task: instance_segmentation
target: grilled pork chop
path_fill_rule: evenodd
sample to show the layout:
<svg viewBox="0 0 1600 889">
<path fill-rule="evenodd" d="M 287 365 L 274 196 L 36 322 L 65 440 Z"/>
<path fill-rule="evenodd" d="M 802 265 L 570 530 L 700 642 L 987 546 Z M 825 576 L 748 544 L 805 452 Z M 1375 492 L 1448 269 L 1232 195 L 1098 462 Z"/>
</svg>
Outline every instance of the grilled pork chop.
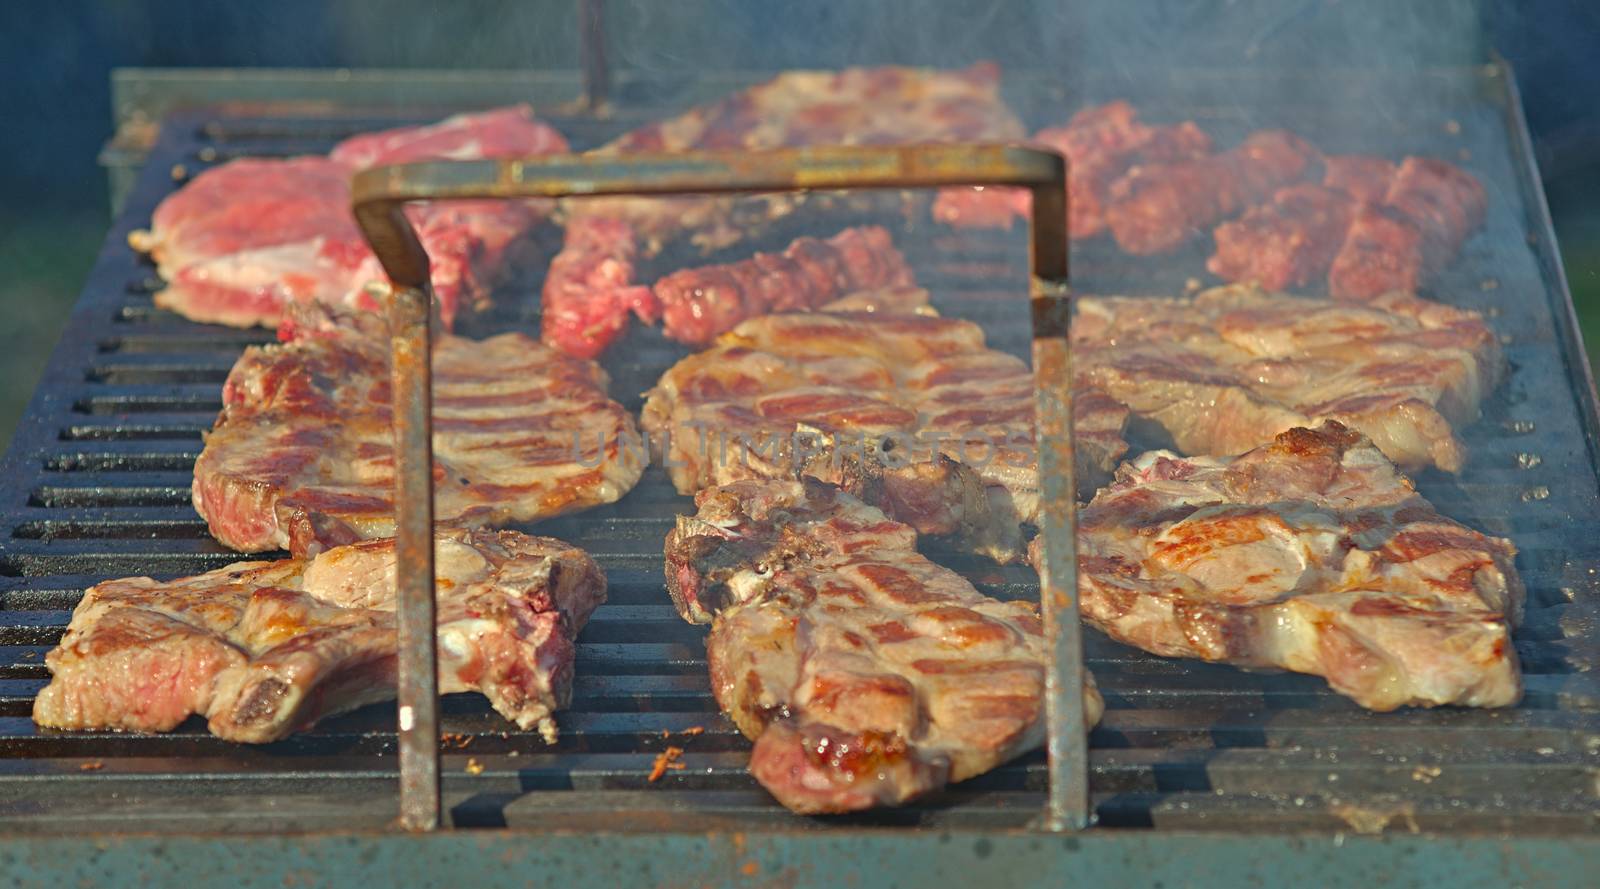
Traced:
<svg viewBox="0 0 1600 889">
<path fill-rule="evenodd" d="M 1118 470 L 1117 478 L 1079 514 L 1079 587 L 1085 620 L 1117 639 L 1160 655 L 1193 657 L 1251 668 L 1275 668 L 1324 676 L 1335 690 L 1376 711 L 1411 705 L 1509 706 L 1519 699 L 1522 684 L 1510 632 L 1520 618 L 1524 594 L 1510 541 L 1480 534 L 1438 514 L 1368 439 L 1334 421 L 1315 429 L 1296 428 L 1237 458 L 1184 458 L 1165 451 L 1148 452 Z"/>
<path fill-rule="evenodd" d="M 194 468 L 193 503 L 218 541 L 249 552 L 287 548 L 296 555 L 313 555 L 323 547 L 393 535 L 393 469 L 387 322 L 377 313 L 334 314 L 303 307 L 285 332 L 287 343 L 246 350 L 224 386 L 224 407 Z M 446 335 L 435 338 L 433 361 L 435 512 L 437 522 L 473 526 L 532 520 L 617 500 L 637 482 L 645 467 L 619 446 L 639 437 L 631 415 L 606 395 L 606 375 L 595 363 L 566 356 L 523 335 L 510 333 L 479 341 Z"/>
<path fill-rule="evenodd" d="M 1207 290 L 1190 299 L 1082 298 L 1074 325 L 1074 370 L 1079 385 L 1097 388 L 1132 409 L 1135 429 L 1160 432 L 1185 454 L 1240 454 L 1288 429 L 1334 419 L 1359 430 L 1406 470 L 1434 466 L 1454 473 L 1462 467 L 1466 453 L 1451 428 L 1477 420 L 1481 399 L 1495 388 L 1504 370 L 1498 339 L 1477 313 L 1395 293 L 1359 305 L 1269 294 L 1252 286 L 1236 285 Z"/>
<path fill-rule="evenodd" d="M 33 717 L 39 725 L 67 729 L 170 730 L 193 714 L 205 716 L 214 735 L 252 744 L 279 740 L 328 716 L 393 697 L 396 683 L 395 560 L 392 540 L 374 540 L 326 551 L 310 561 L 242 562 L 205 574 L 162 583 L 145 577 L 108 581 L 86 591 L 59 646 L 46 657 L 53 681 L 36 697 Z M 575 635 L 606 595 L 605 577 L 586 553 L 559 541 L 511 532 L 447 530 L 435 537 L 439 674 L 442 692 L 479 691 L 507 719 L 555 738 L 554 712 L 570 700 Z"/>
<path fill-rule="evenodd" d="M 1039 497 L 1034 446 L 1034 380 L 1029 366 L 1018 358 L 986 348 L 982 329 L 970 322 L 925 315 L 849 311 L 767 315 L 743 322 L 705 351 L 685 358 L 665 373 L 647 396 L 642 421 L 654 440 L 668 440 L 667 469 L 680 494 L 742 479 L 809 476 L 840 484 L 923 534 L 950 535 L 969 548 L 1004 561 L 1020 552 L 1020 523 L 1035 520 Z M 1106 472 L 1126 447 L 1120 436 L 1127 410 L 1098 393 L 1084 391 L 1075 400 L 1079 480 L 1092 490 L 1094 474 Z"/>
<path fill-rule="evenodd" d="M 714 623 L 707 644 L 713 691 L 721 707 L 754 743 L 751 773 L 786 807 L 801 813 L 842 812 L 898 803 L 987 771 L 1042 743 L 1046 645 L 1034 606 L 1021 602 L 1002 602 L 980 595 L 965 579 L 917 554 L 915 531 L 830 485 L 814 481 L 750 480 L 700 492 L 695 516 L 682 516 L 666 543 L 666 584 L 682 616 L 694 623 Z M 1097 722 L 1104 706 L 1091 684 L 1085 706 L 1089 725 Z"/>
<path fill-rule="evenodd" d="M 337 146 L 330 155 L 283 159 L 239 159 L 208 170 L 162 202 L 153 215 L 151 229 L 132 233 L 130 244 L 153 257 L 167 286 L 156 296 L 156 304 L 193 320 L 241 326 L 278 325 L 290 305 L 309 302 L 372 309 L 377 305 L 367 286 L 385 280 L 351 215 L 349 181 L 357 170 L 379 165 L 429 160 L 510 157 L 566 151 L 566 140 L 522 106 L 453 117 L 433 125 L 357 136 Z M 433 287 L 447 326 L 460 309 L 484 303 L 511 244 L 548 213 L 549 202 L 503 201 L 437 202 L 407 210 L 430 257 Z"/>
</svg>

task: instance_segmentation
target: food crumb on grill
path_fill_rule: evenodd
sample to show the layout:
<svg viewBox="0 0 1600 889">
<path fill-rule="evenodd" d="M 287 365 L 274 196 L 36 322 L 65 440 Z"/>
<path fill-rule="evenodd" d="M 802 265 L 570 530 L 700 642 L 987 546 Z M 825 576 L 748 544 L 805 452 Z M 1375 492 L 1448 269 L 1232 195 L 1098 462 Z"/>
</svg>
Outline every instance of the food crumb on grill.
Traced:
<svg viewBox="0 0 1600 889">
<path fill-rule="evenodd" d="M 172 180 L 181 182 L 188 177 L 188 172 L 186 166 L 182 164 L 175 164 L 171 169 L 170 173 Z"/>
<path fill-rule="evenodd" d="M 1460 134 L 1462 127 L 1458 121 L 1454 120 L 1450 120 L 1445 123 L 1445 128 L 1448 133 L 1452 135 L 1456 135 Z"/>
<path fill-rule="evenodd" d="M 1192 292 L 1200 290 L 1203 285 L 1199 278 L 1191 277 L 1186 279 L 1184 286 L 1186 292 Z"/>
<path fill-rule="evenodd" d="M 467 774 L 475 776 L 480 775 L 484 770 L 485 766 L 474 757 L 468 759 L 464 769 Z"/>
<path fill-rule="evenodd" d="M 1491 291 L 1496 289 L 1499 287 L 1499 283 L 1497 279 L 1492 277 L 1484 278 L 1480 283 L 1480 289 L 1484 291 Z"/>
<path fill-rule="evenodd" d="M 1443 772 L 1438 766 L 1417 766 L 1414 770 L 1411 776 L 1413 780 L 1426 784 L 1430 783 Z"/>
<path fill-rule="evenodd" d="M 653 783 L 657 781 L 669 770 L 681 770 L 686 767 L 678 760 L 684 752 L 682 748 L 674 746 L 670 746 L 657 755 L 648 778 L 649 782 Z"/>
<path fill-rule="evenodd" d="M 475 738 L 471 735 L 466 733 L 450 732 L 443 732 L 440 737 L 442 746 L 457 749 L 463 749 L 470 745 Z"/>
<path fill-rule="evenodd" d="M 682 734 L 686 736 L 697 736 L 705 732 L 704 726 L 696 726 L 692 726 L 684 730 Z"/>
<path fill-rule="evenodd" d="M 84 762 L 79 765 L 80 771 L 97 771 L 104 768 L 104 762 L 99 760 Z"/>
</svg>

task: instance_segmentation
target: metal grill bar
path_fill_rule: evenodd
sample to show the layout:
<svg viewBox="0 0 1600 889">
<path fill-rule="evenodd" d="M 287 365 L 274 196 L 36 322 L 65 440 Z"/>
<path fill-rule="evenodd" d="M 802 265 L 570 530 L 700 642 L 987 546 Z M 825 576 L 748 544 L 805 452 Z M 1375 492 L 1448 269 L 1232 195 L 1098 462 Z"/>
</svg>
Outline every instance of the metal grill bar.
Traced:
<svg viewBox="0 0 1600 889">
<path fill-rule="evenodd" d="M 751 192 L 811 189 L 902 189 L 968 185 L 1028 187 L 1032 193 L 1029 256 L 1040 481 L 1043 495 L 1040 524 L 1045 549 L 1040 601 L 1052 658 L 1047 675 L 1047 725 L 1051 780 L 1044 824 L 1049 830 L 1082 829 L 1090 824 L 1082 635 L 1077 599 L 1070 359 L 1066 167 L 1060 154 L 999 146 L 924 145 L 904 147 L 868 146 L 699 154 L 537 158 L 494 162 L 434 163 L 377 168 L 357 174 L 352 187 L 353 212 L 394 286 L 393 371 L 397 405 L 396 422 L 400 661 L 401 812 L 404 823 L 415 830 L 437 826 L 436 675 L 433 661 L 432 466 L 427 408 L 431 358 L 427 348 L 431 286 L 427 255 L 402 209 L 407 202 L 452 198 L 497 198 Z"/>
</svg>

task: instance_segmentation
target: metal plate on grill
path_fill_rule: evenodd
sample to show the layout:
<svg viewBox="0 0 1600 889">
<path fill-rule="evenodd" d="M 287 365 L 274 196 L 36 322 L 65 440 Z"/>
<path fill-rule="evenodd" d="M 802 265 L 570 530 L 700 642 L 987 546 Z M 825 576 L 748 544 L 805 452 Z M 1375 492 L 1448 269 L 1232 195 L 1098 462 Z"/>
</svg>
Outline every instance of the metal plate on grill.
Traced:
<svg viewBox="0 0 1600 889">
<path fill-rule="evenodd" d="M 1488 185 L 1490 221 L 1429 295 L 1489 313 L 1513 368 L 1508 383 L 1485 402 L 1485 419 L 1462 432 L 1472 458 L 1459 478 L 1424 472 L 1418 486 L 1447 515 L 1515 541 L 1529 593 L 1527 620 L 1516 636 L 1529 690 L 1523 705 L 1508 711 L 1363 712 L 1310 676 L 1260 674 L 1151 656 L 1087 633 L 1087 656 L 1109 706 L 1092 739 L 1092 794 L 1102 824 L 1235 830 L 1498 829 L 1529 832 L 1592 830 L 1599 809 L 1600 683 L 1593 680 L 1600 581 L 1600 492 L 1593 399 L 1514 92 L 1502 67 L 1440 74 L 1434 112 L 1346 126 L 1381 84 L 1341 83 L 1345 119 L 1296 105 L 1255 109 L 1187 101 L 1177 88 L 1149 100 L 1130 89 L 1088 98 L 1128 95 L 1152 121 L 1193 117 L 1225 145 L 1256 125 L 1289 126 L 1329 149 L 1458 157 Z M 394 708 L 370 706 L 273 746 L 246 748 L 213 739 L 196 719 L 166 736 L 40 731 L 29 720 L 32 698 L 49 678 L 42 663 L 86 586 L 123 575 L 179 576 L 218 567 L 240 558 L 211 540 L 189 504 L 190 469 L 220 403 L 219 386 L 242 348 L 273 335 L 194 324 L 153 308 L 154 272 L 125 241 L 184 175 L 236 156 L 303 154 L 359 129 L 414 120 L 184 114 L 171 118 L 109 239 L 2 468 L 0 495 L 0 821 L 6 830 L 303 830 L 384 826 L 395 814 Z M 1045 779 L 1038 753 L 903 809 L 832 819 L 799 819 L 773 804 L 743 770 L 748 744 L 715 710 L 704 666 L 703 630 L 679 621 L 661 586 L 661 545 L 674 516 L 689 506 L 655 469 L 617 505 L 532 526 L 588 549 L 608 571 L 612 595 L 580 637 L 575 698 L 554 747 L 505 723 L 474 695 L 445 699 L 444 807 L 455 825 L 657 830 L 919 825 L 957 829 L 1023 826 L 1041 810 Z M 980 321 L 997 347 L 1026 354 L 1024 237 L 898 221 L 897 241 L 944 313 Z M 1077 291 L 1178 293 L 1203 270 L 1203 251 L 1136 261 L 1099 242 L 1074 247 Z M 684 349 L 638 329 L 606 358 L 616 396 L 630 407 Z M 523 274 L 498 294 L 500 310 L 462 325 L 467 333 L 537 325 L 537 276 L 560 234 L 541 230 Z M 1032 572 L 946 558 L 993 596 L 1037 598 Z M 1064 117 L 1052 89 L 1022 84 L 1016 103 L 1035 126 Z M 616 133 L 612 122 L 553 120 L 582 149 Z M 686 748 L 682 770 L 648 781 L 656 754 L 670 744 Z M 768 248 L 798 232 L 774 230 Z"/>
</svg>

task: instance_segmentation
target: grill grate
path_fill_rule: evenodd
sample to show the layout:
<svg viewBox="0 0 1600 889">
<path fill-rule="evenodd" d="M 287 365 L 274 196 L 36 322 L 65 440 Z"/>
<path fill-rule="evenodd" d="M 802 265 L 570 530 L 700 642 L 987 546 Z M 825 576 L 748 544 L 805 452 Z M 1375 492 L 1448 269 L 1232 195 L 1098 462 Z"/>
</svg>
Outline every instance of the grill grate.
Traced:
<svg viewBox="0 0 1600 889">
<path fill-rule="evenodd" d="M 1516 541 L 1530 596 L 1527 623 L 1516 635 L 1529 693 L 1516 710 L 1367 713 L 1328 691 L 1322 680 L 1155 658 L 1087 633 L 1087 657 L 1109 705 L 1091 753 L 1093 802 L 1104 825 L 1234 829 L 1340 828 L 1582 830 L 1594 827 L 1600 747 L 1600 684 L 1593 679 L 1600 530 L 1593 416 L 1512 89 L 1494 68 L 1450 80 L 1444 116 L 1372 133 L 1361 143 L 1314 110 L 1288 106 L 1271 118 L 1333 149 L 1466 155 L 1491 192 L 1490 224 L 1433 293 L 1491 314 L 1514 371 L 1487 404 L 1485 418 L 1463 433 L 1473 457 L 1459 479 L 1426 472 L 1418 485 L 1446 514 Z M 43 664 L 85 586 L 119 575 L 176 576 L 215 568 L 240 558 L 212 541 L 189 505 L 190 469 L 219 405 L 219 386 L 241 349 L 272 334 L 195 325 L 152 307 L 153 273 L 124 243 L 173 185 L 175 166 L 189 173 L 235 156 L 315 152 L 350 131 L 410 121 L 185 114 L 171 120 L 86 286 L 84 296 L 6 459 L 0 498 L 0 713 L 0 825 L 12 830 L 151 829 L 280 830 L 383 825 L 394 815 L 396 765 L 392 706 L 372 706 L 275 745 L 249 749 L 214 740 L 196 720 L 164 736 L 43 732 L 28 720 L 33 696 L 49 678 Z M 445 699 L 444 807 L 456 826 L 537 825 L 584 829 L 859 825 L 1022 826 L 1040 812 L 1047 778 L 1038 753 L 901 810 L 837 819 L 797 819 L 774 805 L 744 772 L 747 744 L 716 711 L 705 672 L 702 630 L 679 621 L 661 586 L 660 549 L 673 517 L 687 506 L 655 468 L 622 503 L 535 527 L 588 549 L 608 571 L 612 594 L 580 638 L 575 698 L 555 747 L 512 728 L 472 695 Z M 944 312 L 983 322 L 995 345 L 1026 355 L 1022 236 L 960 233 L 900 220 L 899 242 Z M 1098 243 L 1075 251 L 1074 279 L 1079 292 L 1178 292 L 1203 265 L 1199 251 L 1159 262 L 1133 261 Z M 651 332 L 637 331 L 608 358 L 616 395 L 633 409 L 658 373 L 685 352 Z M 1196 106 L 1173 96 L 1140 104 L 1152 119 L 1194 116 L 1224 142 L 1261 123 L 1230 107 Z M 945 557 L 993 596 L 1037 599 L 1032 572 Z M 501 311 L 465 323 L 466 333 L 537 324 L 528 274 L 500 293 Z M 603 141 L 617 124 L 557 121 L 580 148 Z M 670 744 L 685 747 L 684 769 L 647 781 L 656 754 Z M 534 278 L 560 236 L 544 230 L 526 266 Z"/>
</svg>

